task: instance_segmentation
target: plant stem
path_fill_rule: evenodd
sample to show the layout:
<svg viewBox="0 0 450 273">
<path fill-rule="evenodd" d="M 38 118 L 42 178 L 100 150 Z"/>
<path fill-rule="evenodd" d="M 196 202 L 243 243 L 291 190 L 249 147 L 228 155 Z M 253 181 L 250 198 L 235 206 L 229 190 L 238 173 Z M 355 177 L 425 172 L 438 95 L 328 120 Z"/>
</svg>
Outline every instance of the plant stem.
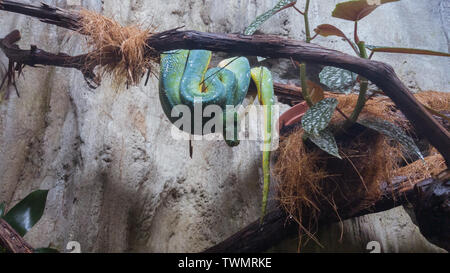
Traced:
<svg viewBox="0 0 450 273">
<path fill-rule="evenodd" d="M 311 99 L 308 91 L 307 78 L 306 67 L 306 63 L 302 62 L 300 66 L 300 75 L 302 91 L 302 95 L 309 107 L 313 107 L 313 103 Z M 311 36 L 309 23 L 309 19 L 308 15 L 309 9 L 310 0 L 307 0 L 306 3 L 305 10 L 303 14 L 305 24 L 305 28 L 306 42 L 309 43 L 311 42 Z"/>
<path fill-rule="evenodd" d="M 311 39 L 310 28 L 309 24 L 309 20 L 308 16 L 310 0 L 307 0 L 306 3 L 305 10 L 303 16 L 304 16 L 305 26 L 306 42 L 309 43 L 310 43 Z"/>
<path fill-rule="evenodd" d="M 343 127 L 346 127 L 357 121 L 358 117 L 366 103 L 366 95 L 368 87 L 368 81 L 366 78 L 360 77 L 360 90 L 357 102 L 353 112 L 350 117 L 350 118 Z M 358 47 L 360 52 L 360 57 L 365 59 L 369 58 L 367 56 L 367 52 L 365 47 L 365 43 L 362 41 L 358 43 Z"/>
<path fill-rule="evenodd" d="M 360 40 L 359 42 L 358 31 L 358 21 L 355 21 L 354 28 L 354 39 L 355 43 L 359 44 Z"/>
<path fill-rule="evenodd" d="M 313 107 L 313 103 L 310 97 L 310 95 L 308 91 L 307 79 L 306 72 L 306 63 L 301 63 L 300 66 L 300 75 L 302 91 L 302 95 L 304 99 L 307 103 L 309 107 Z"/>
<path fill-rule="evenodd" d="M 295 5 L 293 7 L 296 11 L 302 15 L 304 15 L 304 12 L 300 11 Z"/>
</svg>

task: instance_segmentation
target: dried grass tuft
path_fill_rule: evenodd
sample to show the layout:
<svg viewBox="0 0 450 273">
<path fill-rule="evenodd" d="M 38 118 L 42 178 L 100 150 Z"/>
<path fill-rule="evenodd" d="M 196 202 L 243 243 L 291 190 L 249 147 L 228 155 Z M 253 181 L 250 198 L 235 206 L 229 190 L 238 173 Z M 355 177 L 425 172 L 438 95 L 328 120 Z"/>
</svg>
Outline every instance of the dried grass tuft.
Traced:
<svg viewBox="0 0 450 273">
<path fill-rule="evenodd" d="M 147 71 L 152 69 L 153 64 L 158 63 L 157 54 L 153 54 L 152 50 L 146 43 L 147 38 L 152 34 L 150 29 L 143 29 L 138 25 L 133 25 L 124 27 L 114 20 L 92 11 L 84 10 L 80 10 L 81 20 L 81 26 L 80 33 L 89 36 L 88 44 L 93 50 L 89 55 L 89 61 L 86 68 L 95 67 L 96 64 L 100 64 L 99 73 L 100 77 L 106 74 L 110 74 L 116 84 L 138 85 Z"/>
</svg>

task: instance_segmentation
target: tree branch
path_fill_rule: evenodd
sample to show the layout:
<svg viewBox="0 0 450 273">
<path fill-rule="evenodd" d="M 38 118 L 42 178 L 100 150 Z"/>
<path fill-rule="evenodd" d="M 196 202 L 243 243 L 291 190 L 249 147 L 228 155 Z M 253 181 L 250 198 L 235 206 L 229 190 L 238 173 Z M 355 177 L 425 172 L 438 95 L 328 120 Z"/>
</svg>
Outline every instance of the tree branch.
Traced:
<svg viewBox="0 0 450 273">
<path fill-rule="evenodd" d="M 6 76 L 10 78 L 10 82 L 14 80 L 14 70 L 19 70 L 18 67 L 20 67 L 20 71 L 26 64 L 33 67 L 37 65 L 49 65 L 53 66 L 77 69 L 81 71 L 90 87 L 94 88 L 100 84 L 94 72 L 95 64 L 90 65 L 88 54 L 85 54 L 76 56 L 72 56 L 62 53 L 56 54 L 50 53 L 38 48 L 34 45 L 32 45 L 30 50 L 22 50 L 15 44 L 21 39 L 21 35 L 18 30 L 14 30 L 4 38 L 0 40 L 0 48 L 8 58 L 10 63 L 9 70 Z"/>
<path fill-rule="evenodd" d="M 439 196 L 439 203 L 434 208 L 441 206 L 437 213 L 442 219 L 438 228 L 435 225 L 436 221 L 432 222 L 420 221 L 421 230 L 432 226 L 434 232 L 432 236 L 440 238 L 446 238 L 450 235 L 448 223 L 446 219 L 450 219 L 450 185 L 448 180 L 444 191 L 442 189 L 442 182 L 438 180 L 428 179 L 416 184 L 411 184 L 406 177 L 397 177 L 390 183 L 385 183 L 381 185 L 382 198 L 370 207 L 353 214 L 343 212 L 339 217 L 327 214 L 319 219 L 319 224 L 327 224 L 365 215 L 385 211 L 395 207 L 408 204 L 412 202 L 416 208 L 422 207 L 429 203 L 436 203 L 432 196 L 436 196 L 436 193 L 427 195 L 432 197 L 427 199 L 419 198 L 419 193 L 427 192 L 435 186 L 432 185 L 441 185 L 438 192 L 446 192 L 444 196 Z M 282 208 L 277 208 L 266 215 L 262 224 L 257 220 L 228 238 L 224 241 L 204 251 L 206 253 L 233 253 L 262 252 L 267 250 L 289 236 L 296 234 L 298 226 L 286 213 Z M 448 241 L 434 240 L 433 242 L 449 250 Z M 431 215 L 429 213 L 420 215 Z M 442 233 L 437 234 L 436 230 Z M 435 211 L 433 215 L 437 215 Z"/>
<path fill-rule="evenodd" d="M 84 54 L 76 56 L 71 56 L 64 53 L 53 54 L 40 49 L 33 45 L 31 46 L 31 50 L 25 50 L 21 49 L 15 44 L 21 39 L 21 35 L 18 30 L 14 30 L 1 40 L 0 38 L 0 48 L 8 58 L 11 64 L 16 64 L 11 66 L 12 71 L 8 71 L 6 77 L 10 76 L 11 78 L 10 82 L 13 83 L 13 78 L 12 76 L 17 66 L 27 65 L 34 67 L 37 65 L 47 65 L 68 68 L 74 68 L 81 71 L 84 76 L 86 81 L 91 88 L 96 88 L 100 83 L 94 72 L 96 64 L 89 59 L 89 54 Z M 281 101 L 288 104 L 293 105 L 303 100 L 301 93 L 301 88 L 294 85 L 283 84 L 279 83 L 274 83 L 275 94 L 280 97 Z M 107 63 L 108 59 L 102 59 L 103 63 Z M 256 86 L 252 86 L 251 89 L 256 91 Z"/>
<path fill-rule="evenodd" d="M 4 247 L 8 252 L 15 253 L 32 253 L 34 252 L 32 247 L 13 229 L 4 219 L 0 218 L 0 246 Z"/>
<path fill-rule="evenodd" d="M 51 6 L 44 3 L 37 5 L 22 3 L 15 1 L 0 0 L 0 10 L 4 10 L 7 11 L 21 14 L 26 15 L 40 19 L 42 22 L 73 30 L 78 30 L 80 27 L 79 23 L 78 23 L 80 19 L 79 14 L 75 11 L 70 11 Z"/>
</svg>

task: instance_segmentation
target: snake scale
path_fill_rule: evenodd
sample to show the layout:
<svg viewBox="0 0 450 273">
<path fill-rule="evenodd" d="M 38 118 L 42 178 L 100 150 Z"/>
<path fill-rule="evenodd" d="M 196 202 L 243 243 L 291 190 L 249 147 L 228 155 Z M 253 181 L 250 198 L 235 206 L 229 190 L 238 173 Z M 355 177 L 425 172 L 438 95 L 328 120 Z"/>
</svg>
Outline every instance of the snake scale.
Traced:
<svg viewBox="0 0 450 273">
<path fill-rule="evenodd" d="M 251 69 L 248 59 L 244 57 L 236 57 L 224 60 L 216 67 L 208 69 L 212 53 L 206 50 L 173 50 L 161 54 L 159 90 L 160 101 L 164 112 L 172 124 L 180 117 L 172 117 L 172 111 L 176 105 L 186 105 L 193 111 L 195 102 L 201 98 L 202 106 L 217 105 L 223 110 L 223 135 L 226 142 L 229 146 L 237 146 L 239 142 L 237 133 L 238 115 L 236 111 L 227 109 L 227 105 L 237 106 L 242 103 L 247 94 L 251 78 L 257 87 L 259 103 L 268 107 L 264 107 L 264 144 L 262 165 L 264 186 L 263 185 L 262 220 L 266 210 L 270 179 L 270 171 L 269 166 L 271 139 L 271 121 L 272 117 L 271 108 L 273 104 L 274 91 L 271 73 L 266 67 L 258 67 Z M 181 128 L 189 133 L 196 133 L 193 122 L 191 128 Z M 202 125 L 212 118 L 203 118 Z M 229 135 L 225 133 L 234 129 Z M 232 135 L 232 138 L 226 137 Z"/>
</svg>

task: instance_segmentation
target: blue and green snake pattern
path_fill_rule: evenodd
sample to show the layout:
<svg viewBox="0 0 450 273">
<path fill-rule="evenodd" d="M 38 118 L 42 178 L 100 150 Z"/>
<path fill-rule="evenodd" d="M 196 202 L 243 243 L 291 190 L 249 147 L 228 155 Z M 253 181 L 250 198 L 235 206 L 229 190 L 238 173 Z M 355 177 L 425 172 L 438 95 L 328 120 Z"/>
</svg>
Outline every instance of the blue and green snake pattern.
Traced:
<svg viewBox="0 0 450 273">
<path fill-rule="evenodd" d="M 171 117 L 172 109 L 178 105 L 186 105 L 193 111 L 195 103 L 201 98 L 202 106 L 217 105 L 223 110 L 223 135 L 226 142 L 229 146 L 235 146 L 239 144 L 237 131 L 238 115 L 234 110 L 225 109 L 227 105 L 236 106 L 242 103 L 247 94 L 251 78 L 257 87 L 259 103 L 264 106 L 264 144 L 262 165 L 264 185 L 263 187 L 262 218 L 265 214 L 270 180 L 270 158 L 272 109 L 274 93 L 272 78 L 270 71 L 264 67 L 259 67 L 251 69 L 248 59 L 244 57 L 236 57 L 224 60 L 217 67 L 208 69 L 212 53 L 206 50 L 174 50 L 161 54 L 159 89 L 160 100 L 164 113 L 173 124 L 178 118 Z M 182 128 L 187 132 L 196 133 L 193 122 L 191 128 Z M 228 123 L 235 125 L 230 128 L 226 128 Z M 225 134 L 229 130 L 235 130 L 230 134 Z M 230 140 L 227 135 L 234 135 Z M 203 119 L 203 124 L 208 120 Z"/>
</svg>

